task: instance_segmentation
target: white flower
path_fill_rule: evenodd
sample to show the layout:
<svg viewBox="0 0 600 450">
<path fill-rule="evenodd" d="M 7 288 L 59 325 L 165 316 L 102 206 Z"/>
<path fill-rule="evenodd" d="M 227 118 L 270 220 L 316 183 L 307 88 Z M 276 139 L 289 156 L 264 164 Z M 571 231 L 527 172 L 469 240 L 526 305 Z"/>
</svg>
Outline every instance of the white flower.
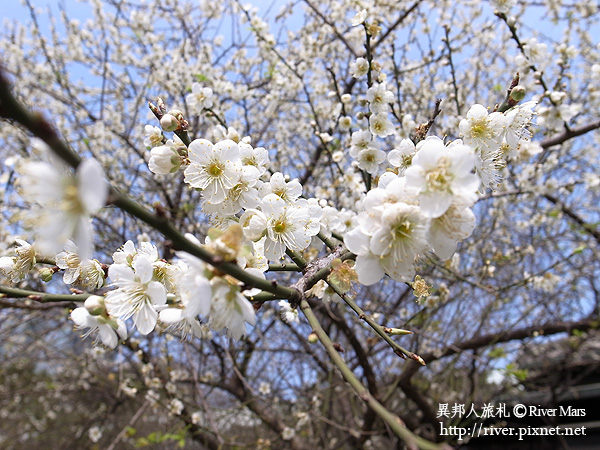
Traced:
<svg viewBox="0 0 600 450">
<path fill-rule="evenodd" d="M 338 122 L 340 130 L 348 130 L 351 128 L 352 124 L 352 118 L 348 116 L 341 116 Z"/>
<path fill-rule="evenodd" d="M 479 148 L 476 152 L 476 156 L 475 169 L 483 187 L 494 189 L 499 184 L 502 179 L 501 171 L 504 167 L 505 163 L 502 156 L 501 149 L 493 149 Z"/>
<path fill-rule="evenodd" d="M 91 315 L 85 307 L 78 307 L 72 311 L 70 317 L 78 328 L 89 328 L 89 331 L 83 336 L 84 338 L 97 331 L 99 340 L 108 348 L 114 349 L 118 343 L 119 337 L 124 341 L 127 337 L 127 330 L 123 321 L 117 318 L 107 317 L 100 315 Z"/>
<path fill-rule="evenodd" d="M 200 411 L 195 411 L 191 416 L 192 423 L 196 425 L 200 425 L 202 423 L 203 413 Z"/>
<path fill-rule="evenodd" d="M 442 260 L 446 260 L 452 257 L 458 242 L 463 240 L 470 236 L 476 225 L 476 219 L 472 209 L 453 203 L 444 214 L 432 220 L 429 227 L 428 240 L 434 251 Z"/>
<path fill-rule="evenodd" d="M 267 237 L 263 237 L 257 241 L 252 243 L 252 247 L 253 251 L 245 256 L 245 268 L 255 268 L 260 270 L 264 273 L 268 268 L 268 261 L 264 254 L 264 243 Z"/>
<path fill-rule="evenodd" d="M 299 323 L 298 313 L 297 309 L 292 308 L 287 300 L 282 300 L 277 303 L 280 307 L 280 316 L 284 322 L 290 324 L 295 323 Z"/>
<path fill-rule="evenodd" d="M 10 257 L 8 256 L 0 257 L 0 272 L 4 274 L 13 282 L 21 281 L 29 272 L 33 268 L 36 263 L 35 251 L 34 247 L 25 241 L 20 239 L 15 239 L 15 242 L 19 245 L 15 249 L 16 257 Z"/>
<path fill-rule="evenodd" d="M 255 325 L 256 320 L 253 306 L 244 295 L 242 295 L 237 285 L 233 285 L 223 278 L 215 277 L 212 282 L 213 292 L 213 299 L 209 323 L 210 327 L 217 331 L 227 328 L 227 334 L 237 340 L 246 334 L 246 322 L 251 325 Z M 248 269 L 248 271 L 253 271 L 253 275 L 263 274 L 256 269 Z"/>
<path fill-rule="evenodd" d="M 103 433 L 99 426 L 92 426 L 88 431 L 88 436 L 91 442 L 96 443 L 101 439 Z"/>
<path fill-rule="evenodd" d="M 521 139 L 529 140 L 531 134 L 527 128 L 531 123 L 533 115 L 532 109 L 536 106 L 537 102 L 533 101 L 529 101 L 513 108 L 505 113 L 506 119 L 506 132 L 504 136 L 505 141 L 511 148 L 516 149 Z"/>
<path fill-rule="evenodd" d="M 372 147 L 361 151 L 358 155 L 357 159 L 359 168 L 366 171 L 372 175 L 376 175 L 378 173 L 380 164 L 386 159 L 386 153 L 378 149 Z"/>
<path fill-rule="evenodd" d="M 543 43 L 539 43 L 536 38 L 532 38 L 523 45 L 523 51 L 525 55 L 531 64 L 537 66 L 544 66 L 548 63 L 549 57 L 548 52 L 548 48 L 547 44 Z M 537 67 L 538 71 L 541 67 Z"/>
<path fill-rule="evenodd" d="M 203 139 L 193 140 L 189 147 L 189 154 L 190 164 L 185 171 L 185 182 L 196 188 L 202 189 L 204 198 L 211 203 L 219 203 L 225 200 L 228 192 L 239 180 L 239 173 L 242 169 L 238 144 L 230 140 L 221 141 L 213 145 L 210 141 Z"/>
<path fill-rule="evenodd" d="M 561 129 L 564 125 L 564 123 L 570 121 L 581 109 L 581 104 L 561 104 L 557 106 L 541 107 L 537 110 L 538 115 L 537 124 L 540 126 L 544 126 L 550 129 L 556 130 Z"/>
<path fill-rule="evenodd" d="M 265 382 L 261 382 L 259 386 L 258 390 L 261 395 L 269 395 L 271 392 L 271 386 L 269 383 Z"/>
<path fill-rule="evenodd" d="M 364 58 L 360 57 L 350 64 L 350 72 L 354 78 L 359 78 L 367 74 L 369 67 L 369 62 Z"/>
<path fill-rule="evenodd" d="M 98 261 L 86 259 L 81 260 L 77 246 L 69 239 L 65 244 L 65 251 L 57 254 L 55 258 L 56 264 L 59 268 L 65 270 L 62 281 L 66 284 L 78 284 L 87 289 L 94 290 L 98 289 L 104 285 L 104 271 Z"/>
<path fill-rule="evenodd" d="M 179 251 L 175 253 L 185 264 L 185 269 L 179 272 L 176 281 L 177 289 L 181 302 L 181 308 L 169 308 L 165 309 L 160 312 L 160 320 L 167 323 L 173 323 L 186 319 L 190 320 L 195 319 L 197 315 L 208 316 L 211 308 L 212 290 L 207 275 L 207 266 L 202 260 L 186 252 Z M 197 245 L 200 245 L 199 241 L 187 233 L 186 237 Z"/>
<path fill-rule="evenodd" d="M 261 147 L 254 148 L 249 144 L 242 142 L 238 144 L 240 151 L 240 155 L 241 161 L 244 166 L 252 166 L 256 168 L 259 173 L 259 177 L 263 175 L 267 170 L 267 165 L 269 162 L 268 152 L 265 148 Z"/>
<path fill-rule="evenodd" d="M 290 440 L 294 438 L 296 433 L 294 429 L 286 426 L 283 430 L 281 434 L 283 440 Z"/>
<path fill-rule="evenodd" d="M 412 163 L 412 159 L 416 152 L 415 144 L 409 139 L 403 139 L 397 147 L 389 152 L 388 156 L 388 160 L 393 167 L 398 167 L 400 176 Z"/>
<path fill-rule="evenodd" d="M 361 151 L 373 146 L 372 140 L 372 136 L 370 132 L 366 130 L 360 130 L 352 133 L 351 142 L 351 148 L 349 153 L 351 157 L 356 158 Z"/>
<path fill-rule="evenodd" d="M 417 154 L 413 157 L 411 166 L 406 170 L 405 175 L 408 185 L 420 190 L 420 205 L 423 213 L 432 218 L 438 217 L 444 213 L 450 206 L 454 197 L 459 196 L 466 198 L 472 198 L 479 185 L 479 179 L 472 171 L 476 162 L 476 158 L 471 148 L 464 145 L 453 145 L 447 148 L 441 139 L 432 135 L 417 145 Z"/>
<path fill-rule="evenodd" d="M 489 114 L 486 108 L 480 104 L 476 104 L 471 107 L 468 112 L 466 118 L 460 121 L 459 128 L 464 143 L 474 148 L 480 148 L 483 150 L 491 150 L 498 149 L 501 145 L 506 125 L 506 117 L 501 113 L 497 112 Z"/>
<path fill-rule="evenodd" d="M 308 228 L 311 217 L 310 209 L 301 203 L 289 204 L 275 194 L 269 194 L 263 200 L 262 211 L 248 210 L 246 214 L 242 217 L 241 221 L 249 217 L 247 226 L 244 231 L 251 240 L 257 240 L 266 234 L 267 238 L 264 246 L 265 250 L 264 254 L 270 260 L 278 260 L 284 256 L 286 248 L 293 250 L 304 250 L 310 243 L 312 235 L 316 235 L 319 232 Z"/>
<path fill-rule="evenodd" d="M 355 268 L 360 284 L 370 285 L 375 283 L 381 279 L 385 272 L 396 281 L 409 281 L 414 275 L 413 261 L 416 256 L 427 248 L 426 234 L 429 220 L 423 214 L 418 206 L 401 202 L 391 203 L 382 203 L 378 206 L 375 201 L 373 207 L 369 206 L 370 211 L 365 211 L 358 216 L 359 226 L 344 235 L 344 243 L 349 250 L 357 255 Z"/>
<path fill-rule="evenodd" d="M 374 83 L 373 86 L 368 89 L 366 97 L 369 102 L 370 111 L 374 113 L 387 112 L 389 108 L 389 104 L 394 101 L 394 96 L 392 92 L 386 89 L 386 83 Z"/>
<path fill-rule="evenodd" d="M 203 87 L 198 83 L 193 83 L 192 88 L 192 92 L 186 96 L 186 102 L 188 106 L 192 111 L 196 113 L 200 113 L 203 109 L 207 108 L 211 108 L 213 104 L 213 93 L 212 89 L 207 87 Z"/>
<path fill-rule="evenodd" d="M 173 415 L 179 415 L 183 412 L 184 406 L 183 402 L 180 399 L 172 398 L 169 404 L 169 413 Z"/>
<path fill-rule="evenodd" d="M 175 149 L 175 143 L 170 139 L 166 144 L 154 147 L 151 151 L 151 156 L 148 164 L 150 171 L 156 174 L 167 174 L 176 172 L 180 167 L 182 163 L 182 158 Z"/>
<path fill-rule="evenodd" d="M 372 114 L 369 118 L 369 128 L 371 133 L 377 136 L 381 137 L 385 137 L 389 135 L 394 133 L 394 127 L 392 123 L 387 119 L 387 112 L 382 112 L 380 113 Z"/>
<path fill-rule="evenodd" d="M 264 197 L 269 194 L 274 194 L 280 197 L 288 203 L 292 203 L 302 195 L 302 186 L 297 180 L 293 180 L 286 182 L 282 173 L 276 172 L 271 177 L 269 182 L 263 184 L 260 188 L 261 197 Z"/>
<path fill-rule="evenodd" d="M 105 303 L 109 314 L 124 320 L 132 317 L 139 332 L 144 335 L 150 333 L 155 327 L 158 315 L 155 307 L 166 304 L 166 292 L 164 287 L 160 282 L 152 281 L 153 273 L 152 261 L 148 257 L 140 256 L 133 261 L 132 267 L 122 264 L 112 264 L 109 269 L 109 276 L 113 282 L 112 286 L 118 286 L 118 289 L 112 291 L 107 294 Z"/>
<path fill-rule="evenodd" d="M 509 12 L 516 3 L 516 0 L 490 0 L 490 3 L 494 11 L 502 12 L 503 13 L 508 14 Z"/>
<path fill-rule="evenodd" d="M 398 202 L 399 203 L 386 204 L 380 219 L 380 226 L 373 234 L 370 241 L 370 252 L 381 257 L 389 256 L 393 264 L 405 263 L 411 266 L 415 256 L 426 248 L 425 234 L 428 221 L 417 206 Z"/>
<path fill-rule="evenodd" d="M 87 159 L 80 164 L 74 177 L 57 169 L 53 166 L 42 162 L 28 162 L 20 168 L 21 176 L 19 183 L 21 194 L 26 200 L 37 203 L 40 207 L 30 209 L 30 221 L 38 237 L 36 244 L 43 253 L 56 254 L 68 238 L 72 238 L 79 248 L 82 258 L 90 258 L 93 252 L 92 228 L 90 221 L 90 215 L 105 205 L 108 194 L 108 186 L 104 179 L 104 173 L 99 163 L 93 159 Z"/>
<path fill-rule="evenodd" d="M 145 133 L 144 144 L 147 147 L 156 147 L 162 145 L 162 141 L 163 137 L 161 128 L 154 126 L 150 125 L 146 125 L 144 129 Z"/>
<path fill-rule="evenodd" d="M 117 251 L 112 254 L 113 261 L 117 264 L 123 264 L 132 267 L 135 260 L 140 257 L 146 258 L 153 263 L 153 268 L 158 269 L 161 264 L 158 253 L 157 247 L 151 243 L 146 241 L 140 241 L 140 237 L 138 236 L 139 250 L 131 240 L 129 240 Z"/>
<path fill-rule="evenodd" d="M 248 165 L 242 167 L 242 171 L 238 173 L 239 179 L 228 192 L 226 197 L 221 203 L 215 204 L 206 201 L 202 203 L 202 210 L 208 214 L 235 215 L 243 208 L 246 209 L 255 208 L 260 204 L 259 190 L 255 187 L 259 180 L 260 174 L 258 168 Z"/>
<path fill-rule="evenodd" d="M 353 27 L 361 24 L 365 22 L 367 15 L 368 14 L 366 9 L 361 9 L 363 10 L 358 11 L 354 17 L 353 18 L 351 24 Z"/>
</svg>

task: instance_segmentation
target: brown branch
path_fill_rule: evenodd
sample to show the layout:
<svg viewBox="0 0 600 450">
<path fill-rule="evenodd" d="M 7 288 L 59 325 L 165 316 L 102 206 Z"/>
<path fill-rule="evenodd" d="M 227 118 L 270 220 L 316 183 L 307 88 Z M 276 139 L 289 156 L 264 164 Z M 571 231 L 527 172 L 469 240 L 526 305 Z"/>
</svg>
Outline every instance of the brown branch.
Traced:
<svg viewBox="0 0 600 450">
<path fill-rule="evenodd" d="M 442 101 L 441 99 L 436 99 L 435 103 L 435 107 L 432 115 L 428 121 L 417 126 L 416 130 L 415 139 L 414 137 L 415 144 L 425 139 L 427 134 L 434 122 L 437 117 L 441 112 L 440 105 Z"/>
<path fill-rule="evenodd" d="M 400 15 L 397 19 L 380 37 L 372 46 L 372 50 L 376 49 L 399 25 L 401 25 L 404 20 L 418 7 L 422 0 L 418 0 L 409 7 L 409 8 Z"/>
<path fill-rule="evenodd" d="M 509 331 L 491 333 L 479 336 L 457 343 L 451 344 L 443 349 L 429 352 L 422 355 L 423 359 L 429 364 L 433 361 L 457 354 L 461 353 L 466 350 L 472 350 L 497 344 L 517 340 L 523 340 L 527 338 L 542 335 L 551 335 L 575 330 L 585 331 L 600 328 L 600 321 L 595 316 L 577 321 L 569 322 L 554 322 L 543 325 L 533 325 Z M 414 375 L 421 365 L 414 363 L 409 363 L 401 377 L 407 379 Z"/>
<path fill-rule="evenodd" d="M 51 303 L 40 303 L 29 300 L 21 301 L 10 301 L 6 299 L 0 297 L 0 308 L 10 308 L 30 310 L 48 310 L 54 308 L 76 308 L 76 303 L 69 301 L 63 301 Z"/>
<path fill-rule="evenodd" d="M 550 194 L 544 194 L 544 197 L 559 208 L 561 212 L 570 218 L 580 226 L 586 233 L 591 235 L 596 241 L 596 242 L 600 243 L 600 231 L 590 224 L 586 223 L 581 217 L 568 207 L 559 199 L 555 197 Z"/>
<path fill-rule="evenodd" d="M 540 144 L 542 148 L 546 149 L 553 146 L 559 145 L 574 137 L 580 136 L 596 129 L 600 128 L 600 119 L 598 119 L 586 125 L 580 127 L 568 129 L 556 135 L 541 141 Z"/>
</svg>

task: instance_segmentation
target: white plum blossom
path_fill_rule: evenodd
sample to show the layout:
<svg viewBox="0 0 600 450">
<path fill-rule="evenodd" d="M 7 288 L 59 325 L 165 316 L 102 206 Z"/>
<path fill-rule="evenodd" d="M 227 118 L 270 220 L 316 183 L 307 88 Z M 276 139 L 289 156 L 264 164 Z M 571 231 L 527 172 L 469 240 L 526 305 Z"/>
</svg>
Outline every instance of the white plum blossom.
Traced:
<svg viewBox="0 0 600 450">
<path fill-rule="evenodd" d="M 108 317 L 101 315 L 93 315 L 88 311 L 86 307 L 78 307 L 71 312 L 70 316 L 78 329 L 90 328 L 85 334 L 84 338 L 95 332 L 98 332 L 98 338 L 106 347 L 113 349 L 117 346 L 119 338 L 123 340 L 127 339 L 127 330 L 123 321 L 117 318 Z"/>
<path fill-rule="evenodd" d="M 318 233 L 318 227 L 308 228 L 311 221 L 311 212 L 307 205 L 299 202 L 292 204 L 286 203 L 282 198 L 275 194 L 269 194 L 262 201 L 262 211 L 248 210 L 239 222 L 243 223 L 246 218 L 248 223 L 244 227 L 244 231 L 251 240 L 257 240 L 266 235 L 264 247 L 264 254 L 270 260 L 279 260 L 285 253 L 286 248 L 293 250 L 302 250 L 309 246 L 312 237 Z"/>
<path fill-rule="evenodd" d="M 477 104 L 470 108 L 465 119 L 461 120 L 459 124 L 459 128 L 463 142 L 475 149 L 479 148 L 483 151 L 491 151 L 499 148 L 502 142 L 506 125 L 506 117 L 501 112 L 496 112 L 489 114 L 486 108 L 483 105 Z"/>
<path fill-rule="evenodd" d="M 184 409 L 184 405 L 182 401 L 178 399 L 174 398 L 170 400 L 169 406 L 169 410 L 170 414 L 175 415 L 181 415 Z"/>
<path fill-rule="evenodd" d="M 430 136 L 417 144 L 417 152 L 413 158 L 411 166 L 406 170 L 405 174 L 408 185 L 419 190 L 420 205 L 423 213 L 432 218 L 438 217 L 445 213 L 455 197 L 472 198 L 479 186 L 479 178 L 472 172 L 476 162 L 475 154 L 470 147 L 460 144 L 449 146 L 445 146 L 442 140 L 434 136 Z"/>
<path fill-rule="evenodd" d="M 394 96 L 392 92 L 386 89 L 386 83 L 374 83 L 367 91 L 366 97 L 369 103 L 369 107 L 371 112 L 375 113 L 386 112 L 389 110 L 389 104 L 394 101 Z"/>
<path fill-rule="evenodd" d="M 0 257 L 0 273 L 2 273 L 8 277 L 10 281 L 14 283 L 23 280 L 36 263 L 35 249 L 31 244 L 21 239 L 15 239 L 15 242 L 19 245 L 15 248 L 16 256 L 11 257 L 7 256 Z"/>
<path fill-rule="evenodd" d="M 192 92 L 186 96 L 186 102 L 188 106 L 192 111 L 196 113 L 200 113 L 204 109 L 211 108 L 213 105 L 213 93 L 212 89 L 207 87 L 203 87 L 198 83 L 193 83 L 192 88 Z"/>
<path fill-rule="evenodd" d="M 527 128 L 531 123 L 533 115 L 533 109 L 538 102 L 530 101 L 511 109 L 505 113 L 506 119 L 506 132 L 504 136 L 505 141 L 511 148 L 516 149 L 520 140 L 529 140 L 531 134 Z"/>
<path fill-rule="evenodd" d="M 343 130 L 348 130 L 351 128 L 352 124 L 352 118 L 348 116 L 343 116 L 339 118 L 338 124 L 340 129 Z"/>
<path fill-rule="evenodd" d="M 265 382 L 261 382 L 259 386 L 258 391 L 261 395 L 269 395 L 271 392 L 271 387 L 270 383 Z"/>
<path fill-rule="evenodd" d="M 406 169 L 412 164 L 412 159 L 416 152 L 416 148 L 413 142 L 409 139 L 403 139 L 397 147 L 390 151 L 387 156 L 388 160 L 392 166 L 398 168 L 398 172 L 401 176 Z"/>
<path fill-rule="evenodd" d="M 144 128 L 145 133 L 144 144 L 146 147 L 151 148 L 156 147 L 162 145 L 163 141 L 163 136 L 161 128 L 154 126 L 150 125 L 146 125 Z"/>
<path fill-rule="evenodd" d="M 293 439 L 295 437 L 296 433 L 295 429 L 290 427 L 285 426 L 281 433 L 281 436 L 284 441 L 288 441 Z"/>
<path fill-rule="evenodd" d="M 394 127 L 392 123 L 387 119 L 388 113 L 384 112 L 372 114 L 369 118 L 369 129 L 371 133 L 377 136 L 381 137 L 385 137 L 394 133 Z"/>
<path fill-rule="evenodd" d="M 97 260 L 80 259 L 78 248 L 70 239 L 65 244 L 64 251 L 55 256 L 56 265 L 65 271 L 63 275 L 63 282 L 66 284 L 78 284 L 88 289 L 93 290 L 98 289 L 104 285 L 105 276 L 103 268 Z"/>
<path fill-rule="evenodd" d="M 19 167 L 20 177 L 19 184 L 21 196 L 28 201 L 35 203 L 37 207 L 30 208 L 28 221 L 33 225 L 37 236 L 36 246 L 44 253 L 54 254 L 59 251 L 67 239 L 71 238 L 78 246 L 81 257 L 85 259 L 91 257 L 93 251 L 92 228 L 89 216 L 105 205 L 108 194 L 108 185 L 105 180 L 103 169 L 95 159 L 87 159 L 80 164 L 74 176 L 49 164 L 41 162 L 28 162 Z"/>
<path fill-rule="evenodd" d="M 385 152 L 373 147 L 371 147 L 360 151 L 357 157 L 358 165 L 360 169 L 364 170 L 374 176 L 378 173 L 380 165 L 386 160 L 386 156 Z"/>
<path fill-rule="evenodd" d="M 240 150 L 240 154 L 241 162 L 243 166 L 252 166 L 256 168 L 259 173 L 259 177 L 263 175 L 267 171 L 268 157 L 268 153 L 266 149 L 262 147 L 258 147 L 254 148 L 249 144 L 242 142 L 238 144 Z"/>
<path fill-rule="evenodd" d="M 429 243 L 436 254 L 443 260 L 451 258 L 455 251 L 458 243 L 470 236 L 474 229 L 476 224 L 476 219 L 474 214 L 470 208 L 454 203 L 453 203 L 445 213 L 431 221 L 427 238 Z"/>
<path fill-rule="evenodd" d="M 428 249 L 426 235 L 430 219 L 424 215 L 417 203 L 417 190 L 406 185 L 406 180 L 391 174 L 390 180 L 387 180 L 385 189 L 380 187 L 369 191 L 362 204 L 363 210 L 357 217 L 357 226 L 344 235 L 344 243 L 349 250 L 357 255 L 355 268 L 360 284 L 370 285 L 379 281 L 386 273 L 396 281 L 409 281 L 414 275 L 413 263 L 416 256 Z"/>
<path fill-rule="evenodd" d="M 290 324 L 295 323 L 299 323 L 298 311 L 290 306 L 289 302 L 285 300 L 280 300 L 278 304 L 280 308 L 280 316 L 282 320 L 286 323 Z"/>
<path fill-rule="evenodd" d="M 369 67 L 369 63 L 364 57 L 360 57 L 350 64 L 350 72 L 354 78 L 359 78 L 367 74 Z"/>
<path fill-rule="evenodd" d="M 352 133 L 351 140 L 351 148 L 349 153 L 351 157 L 356 158 L 361 151 L 375 145 L 372 141 L 372 136 L 370 132 L 366 130 L 361 130 Z"/>
<path fill-rule="evenodd" d="M 230 140 L 221 141 L 213 145 L 210 141 L 203 139 L 198 139 L 191 142 L 189 146 L 189 154 L 190 164 L 185 171 L 185 182 L 193 187 L 202 189 L 204 198 L 211 203 L 221 203 L 227 196 L 228 192 L 239 180 L 239 176 L 242 169 L 238 144 Z"/>
<path fill-rule="evenodd" d="M 574 116 L 580 112 L 581 108 L 581 104 L 561 104 L 556 106 L 540 107 L 537 111 L 538 117 L 537 124 L 554 130 L 558 130 L 564 127 L 564 123 L 569 122 Z"/>
<path fill-rule="evenodd" d="M 541 67 L 537 67 L 538 70 L 547 64 L 549 59 L 548 50 L 547 44 L 538 42 L 537 38 L 530 38 L 523 46 L 523 51 L 530 63 L 530 64 Z"/>
<path fill-rule="evenodd" d="M 169 140 L 163 145 L 152 147 L 150 159 L 148 163 L 150 171 L 156 174 L 167 174 L 176 172 L 179 169 L 183 162 L 183 158 L 178 152 L 178 148 L 186 148 L 180 140 L 175 136 L 176 140 Z"/>
<path fill-rule="evenodd" d="M 261 197 L 264 197 L 269 194 L 274 194 L 280 197 L 288 203 L 294 203 L 302 194 L 302 185 L 296 180 L 292 180 L 287 183 L 282 173 L 276 172 L 271 177 L 269 182 L 263 184 L 260 188 Z"/>
<path fill-rule="evenodd" d="M 260 202 L 259 191 L 256 186 L 259 181 L 260 173 L 256 166 L 247 165 L 242 167 L 242 171 L 238 172 L 239 178 L 238 180 L 229 191 L 223 202 L 216 204 L 204 202 L 202 206 L 203 211 L 209 214 L 236 215 L 243 207 L 245 209 L 256 208 Z"/>
<path fill-rule="evenodd" d="M 356 13 L 351 22 L 351 24 L 353 27 L 361 24 L 364 23 L 367 17 L 368 13 L 366 9 L 362 9 Z"/>
<path fill-rule="evenodd" d="M 255 312 L 253 306 L 248 300 L 240 291 L 238 285 L 233 285 L 223 278 L 215 277 L 212 282 L 213 294 L 213 300 L 209 323 L 210 327 L 218 332 L 225 328 L 227 329 L 227 334 L 237 340 L 241 339 L 246 333 L 246 322 L 254 326 L 256 322 Z M 256 275 L 261 272 L 255 269 L 248 270 L 254 270 L 253 274 Z"/>
<path fill-rule="evenodd" d="M 176 280 L 177 292 L 180 298 L 181 302 L 180 308 L 168 308 L 161 311 L 160 316 L 161 321 L 171 323 L 186 319 L 190 320 L 196 318 L 197 315 L 208 316 L 211 310 L 212 290 L 207 275 L 207 266 L 202 260 L 184 251 L 179 251 L 175 254 L 184 262 L 184 269 L 179 272 Z M 199 241 L 191 235 L 187 233 L 186 237 L 197 245 L 201 245 Z"/>
<path fill-rule="evenodd" d="M 154 264 L 159 258 L 157 247 L 150 242 L 144 241 L 139 242 L 139 248 L 136 248 L 135 244 L 129 239 L 120 249 L 114 252 L 112 256 L 114 263 L 132 266 L 133 263 L 137 258 L 142 256 L 148 259 Z"/>
<path fill-rule="evenodd" d="M 152 280 L 153 276 L 153 261 L 144 256 L 139 256 L 133 261 L 132 266 L 121 264 L 114 264 L 109 267 L 109 277 L 112 281 L 112 287 L 117 285 L 118 289 L 111 291 L 107 294 L 105 302 L 109 315 L 125 320 L 132 317 L 139 332 L 144 335 L 149 334 L 155 327 L 158 316 L 157 308 L 166 303 L 166 292 L 164 287 L 161 283 Z"/>
<path fill-rule="evenodd" d="M 100 440 L 103 434 L 101 429 L 97 426 L 92 426 L 88 431 L 88 436 L 91 442 L 96 443 Z"/>
<path fill-rule="evenodd" d="M 513 7 L 515 6 L 516 2 L 516 0 L 490 0 L 490 4 L 494 10 L 503 13 L 508 14 Z"/>
</svg>

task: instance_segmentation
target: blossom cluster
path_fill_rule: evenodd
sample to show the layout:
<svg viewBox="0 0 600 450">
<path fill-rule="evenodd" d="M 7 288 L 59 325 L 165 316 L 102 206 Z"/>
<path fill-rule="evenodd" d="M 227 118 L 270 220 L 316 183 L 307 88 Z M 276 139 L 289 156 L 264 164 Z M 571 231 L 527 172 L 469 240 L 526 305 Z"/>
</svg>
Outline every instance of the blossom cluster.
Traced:
<svg viewBox="0 0 600 450">
<path fill-rule="evenodd" d="M 396 133 L 387 116 L 393 98 L 383 83 L 376 83 L 365 93 L 370 113 L 368 128 L 352 132 L 348 155 L 356 160 L 356 168 L 376 178 L 377 185 L 363 195 L 357 211 L 339 210 L 321 200 L 303 198 L 303 185 L 279 172 L 268 174 L 269 154 L 265 148 L 251 146 L 249 138 L 240 139 L 234 129 L 223 130 L 217 143 L 198 138 L 186 146 L 175 136 L 167 141 L 158 127 L 146 126 L 145 145 L 151 147 L 149 169 L 159 176 L 183 171 L 185 183 L 201 192 L 201 209 L 216 227 L 206 239 L 205 246 L 214 254 L 237 265 L 263 280 L 268 261 L 282 260 L 286 254 L 306 251 L 320 232 L 329 237 L 333 231 L 343 235 L 343 243 L 356 257 L 355 269 L 359 283 L 370 286 L 386 274 L 396 281 L 410 282 L 415 274 L 415 258 L 431 250 L 443 259 L 451 258 L 459 242 L 470 236 L 476 224 L 472 208 L 482 187 L 492 187 L 499 182 L 504 161 L 528 143 L 533 101 L 502 112 L 489 112 L 481 105 L 474 105 L 459 125 L 461 137 L 448 144 L 433 135 L 416 143 L 404 137 L 389 153 L 382 150 L 386 136 Z M 58 268 L 64 271 L 63 281 L 93 292 L 108 283 L 111 289 L 104 298 L 95 296 L 84 306 L 76 309 L 70 314 L 76 326 L 98 332 L 100 341 L 113 349 L 119 339 L 127 337 L 126 321 L 131 318 L 139 334 L 146 335 L 158 326 L 186 336 L 204 337 L 210 330 L 223 331 L 239 340 L 246 332 L 246 323 L 255 324 L 255 312 L 247 297 L 259 293 L 220 273 L 193 255 L 180 251 L 171 263 L 160 258 L 157 247 L 143 240 L 137 248 L 130 240 L 113 255 L 113 264 L 107 267 L 92 259 L 90 215 L 106 202 L 107 188 L 99 163 L 89 159 L 81 165 L 74 177 L 45 163 L 23 164 L 22 196 L 53 211 L 41 217 L 50 225 L 38 229 L 36 248 L 43 253 L 60 241 L 65 249 L 54 257 Z M 16 257 L 0 258 L 0 269 L 16 282 L 22 279 L 35 263 L 35 249 L 20 239 Z M 389 165 L 385 173 L 378 175 L 386 159 Z M 190 242 L 201 245 L 194 236 L 187 235 Z M 57 220 L 67 225 L 59 228 Z"/>
<path fill-rule="evenodd" d="M 324 237 L 340 239 L 356 257 L 354 269 L 359 283 L 369 286 L 387 275 L 396 281 L 411 282 L 415 275 L 415 259 L 429 251 L 446 260 L 453 255 L 459 242 L 471 235 L 476 223 L 472 208 L 482 189 L 495 187 L 500 181 L 504 164 L 531 145 L 529 130 L 535 101 L 500 112 L 491 112 L 477 103 L 458 124 L 460 138 L 448 143 L 435 136 L 415 138 L 416 125 L 410 116 L 404 116 L 399 129 L 390 120 L 391 106 L 395 100 L 377 63 L 358 58 L 351 66 L 354 78 L 370 73 L 375 78 L 359 101 L 345 94 L 340 101 L 348 107 L 366 108 L 357 114 L 358 131 L 349 116 L 341 117 L 339 127 L 349 134 L 348 147 L 331 156 L 336 163 L 348 156 L 355 170 L 343 178 L 361 177 L 359 199 L 354 210 L 338 209 L 324 199 L 304 198 L 302 184 L 280 172 L 270 172 L 269 152 L 263 147 L 252 147 L 250 137 L 241 138 L 234 128 L 217 127 L 214 141 L 199 137 L 186 145 L 175 133 L 170 140 L 162 134 L 189 126 L 180 110 L 171 110 L 160 118 L 161 128 L 146 124 L 144 145 L 150 149 L 148 168 L 157 176 L 173 176 L 182 171 L 184 183 L 201 193 L 200 208 L 214 227 L 204 244 L 215 256 L 236 264 L 258 279 L 263 278 L 269 261 L 276 262 L 288 255 L 319 255 Z M 143 240 L 137 247 L 129 240 L 113 256 L 113 264 L 107 266 L 92 258 L 93 243 L 90 217 L 107 202 L 108 189 L 100 163 L 88 158 L 73 175 L 68 170 L 39 162 L 21 164 L 21 194 L 26 200 L 38 206 L 35 249 L 46 255 L 62 245 L 63 251 L 55 255 L 57 270 L 64 270 L 63 281 L 93 292 L 107 284 L 110 289 L 104 297 L 94 296 L 70 315 L 77 326 L 95 331 L 106 346 L 114 348 L 119 338 L 127 337 L 126 321 L 130 319 L 139 333 L 145 336 L 157 328 L 169 329 L 185 336 L 204 337 L 211 329 L 239 339 L 246 333 L 246 323 L 255 324 L 255 312 L 248 298 L 259 292 L 224 274 L 187 252 L 177 252 L 174 261 L 161 260 L 157 247 Z M 17 256 L 0 258 L 0 270 L 14 282 L 20 281 L 35 264 L 36 252 L 26 241 L 18 240 Z M 219 106 L 211 88 L 194 83 L 185 101 L 194 114 Z M 329 133 L 319 133 L 323 146 L 333 141 Z M 201 245 L 193 235 L 187 235 L 189 242 Z M 283 308 L 282 314 L 290 320 L 290 312 Z M 51 270 L 44 279 L 53 278 Z"/>
</svg>

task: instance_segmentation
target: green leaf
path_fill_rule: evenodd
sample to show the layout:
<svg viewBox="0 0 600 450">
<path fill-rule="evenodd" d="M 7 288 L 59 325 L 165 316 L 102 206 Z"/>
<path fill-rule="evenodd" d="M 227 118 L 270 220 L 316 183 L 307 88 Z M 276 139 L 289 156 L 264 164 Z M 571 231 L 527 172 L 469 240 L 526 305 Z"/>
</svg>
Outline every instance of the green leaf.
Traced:
<svg viewBox="0 0 600 450">
<path fill-rule="evenodd" d="M 506 353 L 504 349 L 505 348 L 499 347 L 492 349 L 489 353 L 490 358 L 500 358 L 506 356 Z"/>
</svg>

